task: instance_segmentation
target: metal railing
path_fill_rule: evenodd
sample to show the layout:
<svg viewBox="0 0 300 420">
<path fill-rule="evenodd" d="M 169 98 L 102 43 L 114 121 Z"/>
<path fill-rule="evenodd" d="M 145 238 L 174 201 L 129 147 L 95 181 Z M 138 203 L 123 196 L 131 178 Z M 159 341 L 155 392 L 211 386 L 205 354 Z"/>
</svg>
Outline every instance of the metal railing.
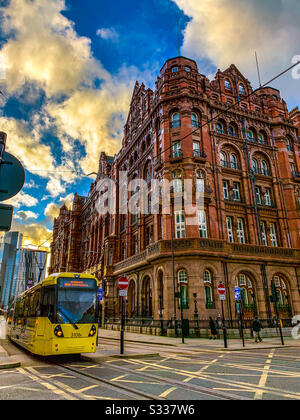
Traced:
<svg viewBox="0 0 300 420">
<path fill-rule="evenodd" d="M 173 319 L 154 319 L 149 317 L 135 318 L 125 317 L 125 325 L 129 327 L 160 329 L 160 334 L 165 337 L 170 329 L 175 330 L 181 329 L 181 320 L 176 320 L 176 327 Z M 196 330 L 210 330 L 210 320 L 206 319 L 199 319 L 195 317 L 191 319 L 184 319 L 184 327 L 188 336 L 192 331 L 194 335 Z M 290 328 L 294 326 L 291 318 L 282 319 L 278 320 L 275 316 L 273 319 L 259 319 L 263 329 L 268 328 L 279 328 L 280 322 L 283 328 Z M 225 329 L 241 330 L 241 319 L 236 319 L 228 320 L 224 320 Z M 121 325 L 121 318 L 117 317 L 112 317 L 104 319 L 104 326 L 113 325 Z M 253 330 L 253 318 L 243 318 L 243 329 Z M 215 321 L 216 328 L 220 330 L 224 327 L 221 318 L 216 318 Z M 245 309 L 255 310 L 254 305 L 247 305 L 250 307 Z M 214 304 L 209 302 L 209 306 Z M 148 332 L 142 330 L 138 332 Z M 207 309 L 213 309 L 212 307 Z"/>
</svg>

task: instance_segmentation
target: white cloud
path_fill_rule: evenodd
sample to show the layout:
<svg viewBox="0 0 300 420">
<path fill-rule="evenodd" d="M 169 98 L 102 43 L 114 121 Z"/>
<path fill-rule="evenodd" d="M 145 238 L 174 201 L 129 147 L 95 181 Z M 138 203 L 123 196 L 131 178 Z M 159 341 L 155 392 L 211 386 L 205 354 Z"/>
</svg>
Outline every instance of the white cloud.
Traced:
<svg viewBox="0 0 300 420">
<path fill-rule="evenodd" d="M 20 219 L 24 221 L 30 219 L 36 219 L 38 216 L 38 214 L 31 211 L 18 211 L 14 217 L 17 219 Z"/>
<path fill-rule="evenodd" d="M 257 85 L 257 76 L 255 58 L 255 50 L 258 54 L 261 68 L 263 82 L 267 82 L 273 76 L 291 65 L 292 57 L 300 53 L 299 41 L 300 37 L 299 19 L 300 15 L 300 0 L 249 0 L 245 2 L 238 0 L 172 0 L 192 19 L 188 23 L 184 32 L 184 39 L 182 54 L 200 60 L 208 58 L 219 68 L 224 69 L 234 62 L 246 76 Z M 291 102 L 298 100 L 299 84 L 288 74 L 273 85 L 282 89 L 283 96 L 288 96 Z"/>
<path fill-rule="evenodd" d="M 119 40 L 119 35 L 117 31 L 113 28 L 102 28 L 97 30 L 96 34 L 100 37 L 105 40 L 110 40 L 116 42 Z"/>
<path fill-rule="evenodd" d="M 5 203 L 8 204 L 12 205 L 17 208 L 24 207 L 34 207 L 38 204 L 38 200 L 34 197 L 21 191 L 14 197 L 6 201 Z"/>
</svg>

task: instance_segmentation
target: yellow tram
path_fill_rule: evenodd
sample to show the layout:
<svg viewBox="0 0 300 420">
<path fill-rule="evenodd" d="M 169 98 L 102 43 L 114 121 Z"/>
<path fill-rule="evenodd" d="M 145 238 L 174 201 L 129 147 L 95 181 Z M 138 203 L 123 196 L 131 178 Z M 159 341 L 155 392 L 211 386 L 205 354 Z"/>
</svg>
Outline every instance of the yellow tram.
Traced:
<svg viewBox="0 0 300 420">
<path fill-rule="evenodd" d="M 98 315 L 99 311 L 98 292 L 98 281 L 93 275 L 68 273 L 53 274 L 43 281 L 17 297 L 8 316 L 8 334 L 10 339 L 34 354 L 46 356 L 64 354 L 92 353 L 96 351 L 96 344 L 98 332 Z"/>
</svg>

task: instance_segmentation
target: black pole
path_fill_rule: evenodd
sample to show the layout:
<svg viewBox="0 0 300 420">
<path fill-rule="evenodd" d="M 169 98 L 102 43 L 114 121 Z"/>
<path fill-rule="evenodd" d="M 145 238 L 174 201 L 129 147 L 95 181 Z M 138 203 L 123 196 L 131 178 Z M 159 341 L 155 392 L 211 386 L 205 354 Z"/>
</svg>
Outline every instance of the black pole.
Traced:
<svg viewBox="0 0 300 420">
<path fill-rule="evenodd" d="M 273 297 L 274 306 L 276 314 L 279 329 L 280 333 L 281 341 L 282 345 L 285 345 L 283 337 L 281 325 L 281 321 L 279 317 L 279 312 L 277 303 L 278 299 L 277 291 L 276 288 L 274 280 L 272 280 L 271 283 L 271 285 Z"/>
<path fill-rule="evenodd" d="M 238 301 L 240 317 L 241 329 L 241 333 L 242 337 L 243 347 L 245 347 L 244 331 L 243 324 L 243 320 L 242 305 L 242 301 L 240 300 Z"/>
<path fill-rule="evenodd" d="M 182 340 L 183 345 L 184 343 L 184 336 L 183 319 L 183 306 L 182 289 L 182 285 L 180 282 L 180 299 L 181 315 L 181 324 Z"/>
<path fill-rule="evenodd" d="M 122 295 L 121 300 L 121 323 L 120 340 L 120 354 L 124 354 L 124 298 Z"/>
<path fill-rule="evenodd" d="M 223 333 L 224 343 L 224 348 L 227 348 L 228 347 L 227 342 L 227 333 L 225 323 L 224 309 L 223 300 L 221 300 L 222 316 Z"/>
</svg>

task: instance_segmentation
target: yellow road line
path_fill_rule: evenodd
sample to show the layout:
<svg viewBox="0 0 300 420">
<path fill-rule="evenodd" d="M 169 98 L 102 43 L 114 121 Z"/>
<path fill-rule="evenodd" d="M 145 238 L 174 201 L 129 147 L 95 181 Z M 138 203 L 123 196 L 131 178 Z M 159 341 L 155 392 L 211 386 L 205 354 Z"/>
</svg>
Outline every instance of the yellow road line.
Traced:
<svg viewBox="0 0 300 420">
<path fill-rule="evenodd" d="M 32 380 L 38 383 L 57 395 L 62 396 L 66 399 L 69 400 L 76 400 L 79 399 L 71 395 L 67 394 L 62 390 L 58 388 L 54 385 L 45 381 L 40 377 L 36 375 L 37 372 L 32 368 L 28 367 L 24 369 L 22 368 L 18 368 L 18 371 Z"/>
<path fill-rule="evenodd" d="M 170 388 L 159 395 L 159 397 L 165 398 L 166 397 L 178 388 L 176 387 L 172 387 Z"/>
<path fill-rule="evenodd" d="M 211 377 L 209 374 L 197 374 L 193 372 L 189 371 L 182 370 L 175 368 L 163 366 L 156 363 L 151 364 L 147 362 L 143 361 L 138 361 L 131 359 L 126 360 L 132 364 L 139 365 L 143 364 L 144 365 L 152 366 L 154 368 L 159 368 L 162 370 L 166 370 L 171 371 L 179 375 L 189 377 L 193 377 L 198 379 L 202 379 L 206 381 L 218 383 L 224 385 L 232 386 L 244 390 L 252 389 L 253 394 L 258 391 L 256 390 L 260 390 L 258 385 L 235 381 L 223 380 Z M 262 391 L 280 396 L 284 396 L 293 399 L 300 399 L 300 394 L 281 389 L 266 387 Z"/>
<path fill-rule="evenodd" d="M 258 385 L 260 388 L 264 388 L 266 384 L 268 376 L 269 371 L 271 366 L 271 362 L 275 352 L 275 348 L 274 350 L 273 348 L 268 357 L 268 359 L 264 368 Z M 263 396 L 263 390 L 261 389 L 255 393 L 254 399 L 258 399 L 261 400 Z"/>
</svg>

